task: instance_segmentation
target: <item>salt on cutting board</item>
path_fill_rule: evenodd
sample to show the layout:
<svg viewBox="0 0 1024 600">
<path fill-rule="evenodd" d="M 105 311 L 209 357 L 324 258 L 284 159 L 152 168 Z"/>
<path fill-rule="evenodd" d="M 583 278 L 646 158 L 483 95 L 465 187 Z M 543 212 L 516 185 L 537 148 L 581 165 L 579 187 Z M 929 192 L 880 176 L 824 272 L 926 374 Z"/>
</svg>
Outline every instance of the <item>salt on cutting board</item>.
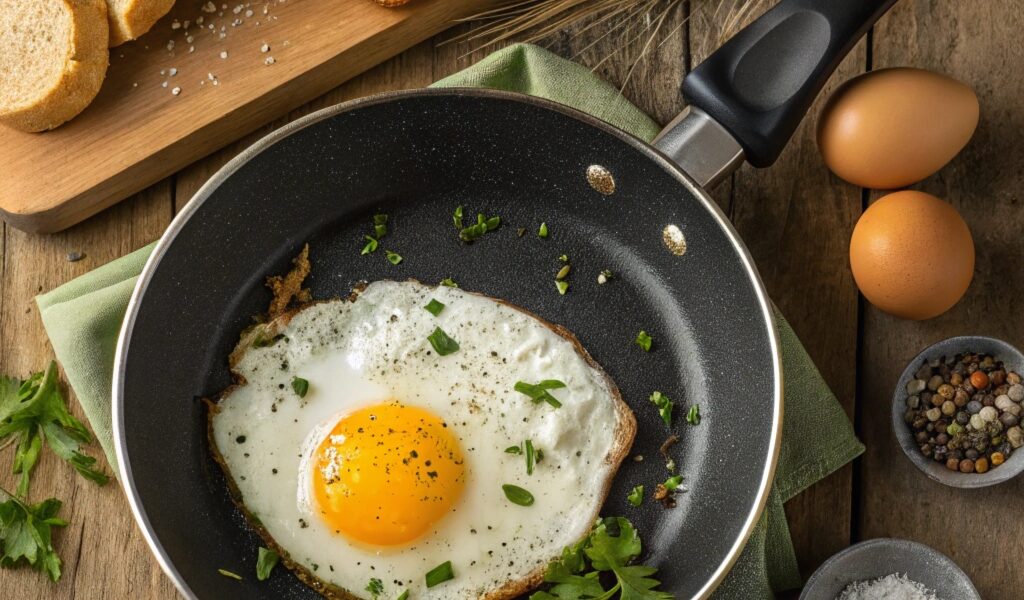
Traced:
<svg viewBox="0 0 1024 600">
<path fill-rule="evenodd" d="M 894 573 L 872 581 L 860 581 L 852 583 L 843 590 L 836 600 L 941 600 L 934 592 L 928 589 L 923 585 L 910 579 L 905 575 Z"/>
<path fill-rule="evenodd" d="M 80 115 L 53 131 L 35 135 L 0 127 L 0 216 L 16 228 L 47 233 L 64 229 L 143 189 L 213 151 L 326 92 L 355 75 L 450 26 L 457 19 L 487 7 L 488 0 L 420 0 L 395 8 L 385 8 L 368 0 L 337 2 L 333 0 L 275 0 L 220 2 L 205 0 L 179 0 L 173 9 L 140 39 L 111 49 L 109 72 L 97 97 Z"/>
</svg>

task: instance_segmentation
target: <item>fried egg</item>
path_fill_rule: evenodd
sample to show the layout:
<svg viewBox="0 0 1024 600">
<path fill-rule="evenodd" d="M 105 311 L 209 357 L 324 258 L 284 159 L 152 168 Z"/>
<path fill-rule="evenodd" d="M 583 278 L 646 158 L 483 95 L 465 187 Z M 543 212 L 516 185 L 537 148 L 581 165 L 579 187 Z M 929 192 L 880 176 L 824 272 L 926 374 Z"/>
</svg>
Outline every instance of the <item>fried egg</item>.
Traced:
<svg viewBox="0 0 1024 600">
<path fill-rule="evenodd" d="M 411 599 L 511 598 L 539 584 L 546 564 L 588 533 L 635 432 L 635 421 L 613 383 L 570 334 L 504 302 L 451 287 L 433 287 L 414 282 L 372 282 L 351 299 L 315 303 L 246 335 L 233 357 L 238 384 L 225 392 L 210 411 L 210 434 L 217 457 L 231 481 L 238 503 L 267 540 L 306 583 L 327 594 L 372 598 L 368 583 L 378 582 L 382 598 L 396 598 L 408 589 Z"/>
</svg>

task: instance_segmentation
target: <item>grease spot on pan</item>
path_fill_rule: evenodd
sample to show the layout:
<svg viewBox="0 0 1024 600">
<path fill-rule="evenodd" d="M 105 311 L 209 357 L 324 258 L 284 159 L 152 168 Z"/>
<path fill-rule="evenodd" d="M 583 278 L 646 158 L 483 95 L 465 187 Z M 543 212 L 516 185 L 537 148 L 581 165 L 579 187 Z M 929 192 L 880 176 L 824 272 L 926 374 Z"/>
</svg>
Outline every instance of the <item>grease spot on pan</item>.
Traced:
<svg viewBox="0 0 1024 600">
<path fill-rule="evenodd" d="M 662 233 L 662 238 L 665 245 L 672 253 L 678 256 L 684 255 L 687 250 L 687 245 L 685 237 L 680 229 L 677 225 L 671 224 L 665 227 Z"/>
<path fill-rule="evenodd" d="M 616 188 L 614 177 L 604 166 L 594 164 L 587 167 L 586 176 L 588 182 L 593 189 L 603 195 L 607 196 L 613 194 Z"/>
</svg>

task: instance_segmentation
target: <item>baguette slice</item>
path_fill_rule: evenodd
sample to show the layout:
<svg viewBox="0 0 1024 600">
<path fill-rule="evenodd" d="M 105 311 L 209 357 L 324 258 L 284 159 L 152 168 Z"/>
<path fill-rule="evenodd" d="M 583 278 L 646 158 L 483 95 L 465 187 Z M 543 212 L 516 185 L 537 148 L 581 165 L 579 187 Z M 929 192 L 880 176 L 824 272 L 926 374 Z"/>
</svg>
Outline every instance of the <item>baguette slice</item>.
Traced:
<svg viewBox="0 0 1024 600">
<path fill-rule="evenodd" d="M 107 48 L 108 30 L 105 0 L 0 0 L 0 122 L 21 130 L 34 132 L 56 128 L 82 111 L 98 93 L 106 73 L 109 55 Z"/>
<path fill-rule="evenodd" d="M 168 12 L 174 4 L 174 0 L 106 0 L 108 7 L 108 14 L 110 31 L 109 46 L 114 47 L 139 37 L 150 30 L 155 23 Z"/>
</svg>

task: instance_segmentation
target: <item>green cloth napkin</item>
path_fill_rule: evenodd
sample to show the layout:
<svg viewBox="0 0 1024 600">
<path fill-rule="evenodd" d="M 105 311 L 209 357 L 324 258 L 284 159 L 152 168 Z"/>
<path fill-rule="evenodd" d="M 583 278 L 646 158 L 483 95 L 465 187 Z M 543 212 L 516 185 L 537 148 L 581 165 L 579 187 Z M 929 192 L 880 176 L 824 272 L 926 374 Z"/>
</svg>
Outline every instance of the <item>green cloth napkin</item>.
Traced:
<svg viewBox="0 0 1024 600">
<path fill-rule="evenodd" d="M 798 587 L 801 582 L 783 507 L 786 501 L 863 452 L 846 416 L 787 322 L 777 313 L 785 386 L 784 435 L 775 480 L 765 511 L 739 560 L 715 594 L 715 598 L 773 598 L 774 592 Z M 115 462 L 111 420 L 111 386 L 114 346 L 132 289 L 154 245 L 149 245 L 37 298 L 42 319 L 56 354 L 112 466 Z M 613 86 L 595 76 L 591 71 L 532 45 L 518 45 L 496 52 L 474 66 L 434 84 L 440 87 L 486 87 L 515 91 L 558 101 L 600 118 L 640 138 L 650 141 L 660 129 L 658 124 L 625 99 Z"/>
</svg>

